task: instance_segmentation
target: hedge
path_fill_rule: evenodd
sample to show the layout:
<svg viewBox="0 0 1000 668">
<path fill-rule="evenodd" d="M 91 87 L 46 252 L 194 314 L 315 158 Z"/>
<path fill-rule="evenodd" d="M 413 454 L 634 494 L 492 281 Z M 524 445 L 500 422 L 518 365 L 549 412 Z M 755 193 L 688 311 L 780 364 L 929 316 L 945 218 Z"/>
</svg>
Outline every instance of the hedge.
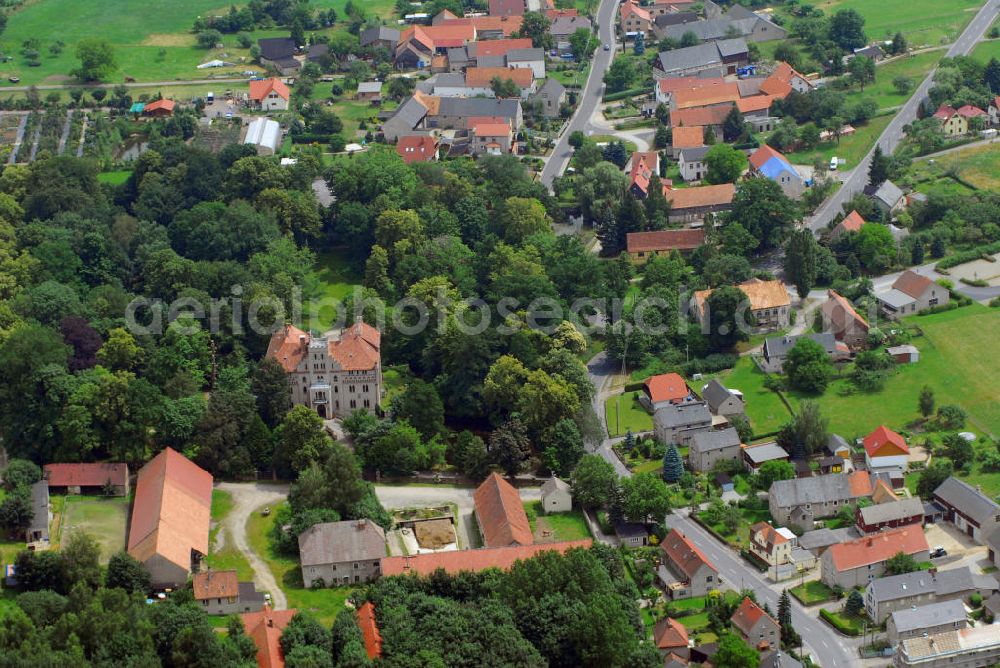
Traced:
<svg viewBox="0 0 1000 668">
<path fill-rule="evenodd" d="M 980 259 L 986 259 L 989 261 L 996 261 L 991 257 L 986 257 L 1000 252 L 1000 242 L 994 242 L 994 243 L 957 253 L 956 254 L 942 259 L 936 264 L 935 269 L 939 271 L 957 266 L 962 264 Z"/>
<path fill-rule="evenodd" d="M 820 617 L 827 622 L 844 635 L 851 636 L 855 636 L 859 635 L 858 629 L 844 622 L 837 616 L 825 609 L 820 609 Z"/>
<path fill-rule="evenodd" d="M 617 101 L 647 93 L 648 89 L 645 87 L 638 87 L 606 95 L 602 98 L 604 102 L 610 102 Z"/>
</svg>

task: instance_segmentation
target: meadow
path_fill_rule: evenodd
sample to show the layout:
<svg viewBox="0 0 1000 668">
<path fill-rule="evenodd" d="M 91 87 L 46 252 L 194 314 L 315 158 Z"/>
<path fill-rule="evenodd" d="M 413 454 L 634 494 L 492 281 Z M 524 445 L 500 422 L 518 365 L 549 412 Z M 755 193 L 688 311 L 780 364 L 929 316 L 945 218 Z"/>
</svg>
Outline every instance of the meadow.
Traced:
<svg viewBox="0 0 1000 668">
<path fill-rule="evenodd" d="M 829 15 L 840 9 L 855 9 L 866 19 L 866 32 L 870 40 L 888 40 L 899 30 L 907 39 L 911 48 L 939 45 L 953 41 L 982 5 L 981 0 L 950 0 L 943 2 L 939 0 L 834 0 L 815 4 Z"/>
<path fill-rule="evenodd" d="M 989 144 L 973 146 L 935 157 L 932 162 L 925 160 L 916 161 L 913 166 L 913 179 L 917 182 L 932 182 L 936 180 L 949 179 L 949 174 L 954 174 L 964 182 L 980 189 L 991 190 L 1000 190 L 1000 144 L 990 143 Z"/>
<path fill-rule="evenodd" d="M 946 51 L 939 49 L 893 60 L 877 66 L 875 83 L 866 86 L 863 91 L 856 86 L 847 92 L 847 100 L 849 104 L 864 99 L 872 99 L 877 103 L 880 110 L 887 110 L 901 105 L 912 96 L 913 91 L 936 65 Z M 907 92 L 899 94 L 892 82 L 899 77 L 905 77 L 911 80 L 912 86 Z"/>
<path fill-rule="evenodd" d="M 786 154 L 788 158 L 793 164 L 812 165 L 819 159 L 828 164 L 833 155 L 846 161 L 841 168 L 850 169 L 857 165 L 866 155 L 882 132 L 892 119 L 892 115 L 884 115 L 875 117 L 865 125 L 856 127 L 855 133 L 846 137 L 841 137 L 839 141 L 822 142 L 815 148 L 807 150 L 801 150 Z"/>
<path fill-rule="evenodd" d="M 94 538 L 101 547 L 101 563 L 107 563 L 111 555 L 125 548 L 126 520 L 128 513 L 128 499 L 121 497 L 102 497 L 66 496 L 59 542 L 64 543 L 74 531 L 84 531 Z"/>
</svg>

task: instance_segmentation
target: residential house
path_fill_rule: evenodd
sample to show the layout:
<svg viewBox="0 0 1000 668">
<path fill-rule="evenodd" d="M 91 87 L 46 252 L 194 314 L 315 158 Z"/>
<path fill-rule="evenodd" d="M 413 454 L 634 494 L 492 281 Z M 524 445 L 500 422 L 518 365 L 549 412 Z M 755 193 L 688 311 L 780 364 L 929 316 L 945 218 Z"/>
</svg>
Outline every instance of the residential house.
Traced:
<svg viewBox="0 0 1000 668">
<path fill-rule="evenodd" d="M 679 42 L 687 32 L 692 32 L 701 42 L 712 42 L 730 39 L 737 35 L 749 42 L 762 42 L 787 39 L 787 31 L 769 20 L 738 5 L 733 5 L 725 15 L 700 21 L 687 22 L 663 27 L 660 32 L 660 39 L 670 38 Z"/>
<path fill-rule="evenodd" d="M 837 434 L 830 434 L 827 443 L 827 451 L 832 455 L 840 457 L 847 460 L 851 459 L 851 448 L 848 442 L 841 436 Z"/>
<path fill-rule="evenodd" d="M 861 533 L 869 534 L 910 525 L 922 525 L 924 517 L 923 504 L 919 498 L 913 497 L 907 497 L 896 501 L 856 508 L 856 525 Z"/>
<path fill-rule="evenodd" d="M 714 86 L 720 86 L 727 83 L 723 77 L 699 76 L 675 76 L 666 78 L 657 79 L 654 89 L 654 96 L 657 104 L 663 104 L 671 108 L 673 97 L 678 91 L 689 90 L 697 87 Z"/>
<path fill-rule="evenodd" d="M 780 626 L 776 620 L 768 614 L 749 597 L 745 597 L 730 619 L 731 624 L 748 644 L 759 650 L 766 650 L 774 648 L 780 648 Z"/>
<path fill-rule="evenodd" d="M 490 40 L 511 38 L 514 34 L 519 32 L 523 23 L 523 16 L 485 16 L 449 17 L 443 21 L 441 27 L 450 28 L 465 26 L 475 29 L 475 39 L 484 41 Z"/>
<path fill-rule="evenodd" d="M 545 60 L 545 54 L 543 49 L 529 47 L 527 48 L 518 48 L 509 50 L 506 55 L 505 63 L 508 68 L 521 69 L 531 69 L 534 79 L 544 79 L 546 75 Z"/>
<path fill-rule="evenodd" d="M 867 321 L 858 314 L 851 302 L 835 291 L 831 289 L 827 291 L 828 298 L 820 307 L 824 325 L 824 330 L 832 333 L 837 341 L 843 343 L 851 350 L 858 350 L 864 348 L 867 343 L 869 328 Z"/>
<path fill-rule="evenodd" d="M 947 304 L 950 300 L 950 295 L 948 290 L 938 285 L 931 279 L 912 270 L 905 270 L 896 280 L 888 290 L 880 292 L 875 295 L 881 309 L 888 318 L 895 320 L 905 315 L 911 315 L 926 309 Z"/>
<path fill-rule="evenodd" d="M 48 546 L 50 540 L 49 529 L 53 516 L 50 505 L 49 486 L 47 480 L 43 479 L 30 485 L 29 498 L 32 511 L 32 517 L 25 532 L 25 542 L 33 547 L 38 546 Z"/>
<path fill-rule="evenodd" d="M 918 524 L 866 536 L 851 541 L 830 546 L 823 554 L 820 560 L 822 581 L 830 587 L 839 586 L 845 589 L 866 585 L 871 581 L 882 576 L 885 571 L 885 563 L 899 552 L 912 557 L 918 562 L 929 560 L 929 547 L 922 528 Z"/>
<path fill-rule="evenodd" d="M 274 155 L 278 150 L 281 140 L 281 130 L 278 122 L 264 117 L 257 117 L 252 120 L 247 127 L 247 131 L 243 143 L 254 146 L 258 154 L 263 156 Z"/>
<path fill-rule="evenodd" d="M 302 578 L 305 587 L 309 588 L 370 581 L 380 576 L 380 561 L 386 554 L 385 533 L 381 526 L 368 519 L 358 519 L 315 524 L 300 534 L 298 540 Z"/>
<path fill-rule="evenodd" d="M 981 575 L 973 572 L 969 564 L 951 569 L 945 570 L 930 569 L 876 579 L 867 585 L 864 596 L 866 612 L 871 619 L 880 625 L 892 612 L 949 600 L 968 600 L 974 593 L 985 599 L 989 598 L 1000 586 L 992 575 Z"/>
<path fill-rule="evenodd" d="M 717 379 L 713 379 L 702 387 L 701 395 L 708 405 L 710 411 L 713 415 L 725 417 L 741 416 L 745 415 L 745 404 L 742 393 L 737 390 L 731 390 L 727 388 Z"/>
<path fill-rule="evenodd" d="M 655 11 L 654 6 L 649 6 L 648 8 L 653 19 L 652 29 L 654 37 L 658 40 L 664 39 L 666 30 L 673 26 L 692 23 L 700 20 L 700 16 L 696 12 L 682 11 L 658 14 Z"/>
<path fill-rule="evenodd" d="M 560 115 L 561 109 L 566 100 L 566 89 L 555 77 L 548 77 L 538 91 L 529 100 L 540 105 L 541 114 L 547 118 L 554 118 Z"/>
<path fill-rule="evenodd" d="M 649 410 L 654 411 L 667 406 L 685 404 L 690 403 L 697 400 L 684 379 L 678 373 L 657 374 L 646 379 L 643 384 L 643 396 L 641 400 Z"/>
<path fill-rule="evenodd" d="M 142 112 L 144 116 L 159 118 L 164 118 L 172 116 L 176 106 L 175 101 L 161 98 L 145 104 Z"/>
<path fill-rule="evenodd" d="M 683 181 L 699 181 L 707 176 L 708 168 L 706 157 L 710 149 L 707 145 L 681 149 L 677 157 L 679 170 Z M 675 132 L 685 128 L 676 128 Z"/>
<path fill-rule="evenodd" d="M 381 102 L 382 98 L 382 83 L 378 81 L 372 81 L 368 82 L 359 82 L 355 98 L 359 101 L 374 103 Z"/>
<path fill-rule="evenodd" d="M 980 488 L 974 487 L 952 475 L 939 485 L 933 492 L 933 501 L 945 509 L 945 519 L 950 522 L 978 543 L 985 544 L 987 540 L 1000 526 L 1000 505 L 982 492 Z"/>
<path fill-rule="evenodd" d="M 873 471 L 881 469 L 895 468 L 905 470 L 908 465 L 909 449 L 903 436 L 887 428 L 885 425 L 881 425 L 863 439 L 863 443 L 866 454 L 865 458 L 868 469 Z"/>
<path fill-rule="evenodd" d="M 498 117 L 483 117 L 469 120 L 470 140 L 471 138 L 470 148 L 472 155 L 481 155 L 485 154 L 494 155 L 508 154 L 512 151 L 514 142 L 514 133 L 508 120 Z"/>
<path fill-rule="evenodd" d="M 577 16 L 560 16 L 552 20 L 549 31 L 556 45 L 556 48 L 560 55 L 570 54 L 572 50 L 569 39 L 577 30 L 582 28 L 592 32 L 592 25 L 590 19 L 584 16 Z"/>
<path fill-rule="evenodd" d="M 750 123 L 755 132 L 766 132 L 771 130 L 775 127 L 777 119 L 770 116 L 770 110 L 773 103 L 776 98 L 768 95 L 755 95 L 748 97 L 743 97 L 735 101 L 736 107 L 743 115 L 745 123 Z"/>
<path fill-rule="evenodd" d="M 664 537 L 660 545 L 662 556 L 662 563 L 657 572 L 658 577 L 673 600 L 704 596 L 721 586 L 721 579 L 716 568 L 699 548 L 679 529 L 674 528 Z"/>
<path fill-rule="evenodd" d="M 666 444 L 675 443 L 681 446 L 689 444 L 694 434 L 710 430 L 712 426 L 712 416 L 704 402 L 692 402 L 683 404 L 671 405 L 656 410 L 653 417 L 655 437 L 661 442 Z"/>
<path fill-rule="evenodd" d="M 296 608 L 278 611 L 266 606 L 262 611 L 242 614 L 241 618 L 245 632 L 253 641 L 257 649 L 256 657 L 258 668 L 284 668 L 285 664 L 280 642 L 282 633 L 297 612 Z"/>
<path fill-rule="evenodd" d="M 253 80 L 249 82 L 249 100 L 253 108 L 265 111 L 277 111 L 288 110 L 290 95 L 289 87 L 278 78 L 272 77 L 267 79 Z"/>
<path fill-rule="evenodd" d="M 501 57 L 506 58 L 513 50 L 532 50 L 532 42 L 530 38 L 523 37 L 521 38 L 510 38 L 483 40 L 470 43 L 464 49 L 472 60 L 476 61 L 480 58 L 497 57 Z M 449 52 L 449 59 L 452 57 Z"/>
<path fill-rule="evenodd" d="M 967 668 L 982 666 L 992 666 L 1000 662 L 1000 625 L 985 625 L 914 637 L 902 641 L 893 658 L 893 665 L 899 668 L 941 668 L 950 667 Z"/>
<path fill-rule="evenodd" d="M 543 509 L 546 513 L 553 513 L 570 512 L 572 509 L 572 495 L 570 485 L 553 474 L 541 487 L 541 498 Z"/>
<path fill-rule="evenodd" d="M 627 252 L 631 261 L 635 264 L 644 264 L 648 259 L 661 255 L 667 255 L 675 251 L 685 254 L 689 254 L 704 244 L 705 234 L 703 229 L 675 229 L 644 232 L 627 233 Z"/>
<path fill-rule="evenodd" d="M 412 164 L 418 162 L 432 162 L 438 160 L 439 154 L 439 144 L 435 137 L 428 135 L 411 135 L 400 137 L 395 147 L 396 152 L 403 160 L 407 164 Z"/>
<path fill-rule="evenodd" d="M 490 16 L 519 16 L 525 13 L 525 0 L 489 0 L 488 5 L 488 11 Z"/>
<path fill-rule="evenodd" d="M 793 90 L 799 93 L 806 94 L 815 88 L 813 82 L 793 68 L 787 63 L 782 61 L 761 84 L 760 93 L 782 99 Z"/>
<path fill-rule="evenodd" d="M 795 525 L 805 530 L 812 529 L 815 520 L 835 516 L 843 506 L 856 504 L 859 499 L 872 496 L 872 484 L 867 472 L 860 471 L 846 475 L 830 475 L 775 481 L 769 490 L 769 510 L 776 524 L 787 526 Z"/>
<path fill-rule="evenodd" d="M 536 90 L 533 71 L 530 67 L 524 68 L 494 67 L 469 67 L 465 73 L 465 80 L 466 96 L 473 97 L 477 96 L 494 97 L 493 80 L 512 81 L 519 89 L 519 96 L 524 99 L 534 94 Z"/>
<path fill-rule="evenodd" d="M 749 538 L 749 551 L 770 567 L 774 567 L 792 562 L 792 551 L 797 539 L 794 533 L 784 527 L 776 528 L 767 522 L 756 522 L 750 527 Z"/>
<path fill-rule="evenodd" d="M 741 98 L 739 86 L 736 82 L 729 82 L 712 79 L 708 82 L 697 83 L 689 87 L 675 90 L 671 96 L 669 105 L 670 109 L 684 109 L 706 107 L 722 104 L 732 104 Z"/>
<path fill-rule="evenodd" d="M 748 446 L 742 448 L 743 467 L 751 473 L 755 472 L 764 464 L 770 461 L 788 461 L 790 457 L 787 451 L 774 442 Z"/>
<path fill-rule="evenodd" d="M 905 207 L 906 201 L 903 191 L 891 181 L 887 180 L 877 187 L 869 185 L 865 187 L 864 192 L 883 213 L 887 215 L 891 215 L 901 210 Z"/>
<path fill-rule="evenodd" d="M 942 130 L 946 136 L 953 137 L 963 136 L 968 133 L 968 119 L 958 114 L 956 109 L 946 104 L 942 104 L 932 116 L 942 123 Z"/>
<path fill-rule="evenodd" d="M 735 428 L 728 428 L 722 430 L 706 431 L 693 434 L 690 440 L 688 458 L 691 469 L 700 472 L 710 471 L 719 463 L 739 463 L 741 454 L 741 439 Z"/>
<path fill-rule="evenodd" d="M 523 126 L 523 116 L 520 101 L 516 99 L 466 98 L 438 98 L 436 107 L 432 107 L 432 112 L 426 120 L 426 127 L 434 129 L 466 129 L 471 130 L 474 123 L 485 118 L 494 119 L 501 119 L 509 123 L 514 133 Z"/>
<path fill-rule="evenodd" d="M 260 54 L 259 59 L 262 66 L 274 68 L 281 76 L 288 76 L 296 74 L 301 67 L 301 63 L 293 57 L 299 46 L 290 38 L 264 38 L 257 41 Z"/>
<path fill-rule="evenodd" d="M 525 545 L 531 545 L 534 541 L 526 513 L 517 490 L 494 471 L 477 489 L 473 496 L 477 525 L 483 538 L 483 546 L 488 547 L 503 547 Z"/>
<path fill-rule="evenodd" d="M 837 342 L 833 334 L 829 332 L 817 334 L 785 335 L 766 339 L 762 349 L 761 366 L 766 373 L 782 373 L 784 364 L 790 351 L 794 348 L 800 339 L 810 339 L 824 348 L 827 355 L 830 359 L 835 359 L 838 355 L 838 347 Z"/>
<path fill-rule="evenodd" d="M 778 151 L 765 143 L 750 156 L 749 161 L 751 174 L 772 180 L 780 186 L 785 195 L 793 199 L 799 199 L 807 187 L 805 181 L 792 164 Z"/>
<path fill-rule="evenodd" d="M 685 660 L 690 656 L 689 645 L 689 635 L 684 625 L 672 618 L 666 617 L 657 622 L 653 629 L 653 642 L 663 657 L 668 657 L 671 653 Z"/>
<path fill-rule="evenodd" d="M 74 494 L 103 495 L 109 493 L 114 496 L 128 496 L 130 488 L 128 466 L 124 463 L 54 463 L 43 466 L 43 477 L 48 483 L 50 494 Z"/>
<path fill-rule="evenodd" d="M 291 325 L 287 325 L 273 334 L 265 354 L 278 362 L 289 376 L 292 403 L 312 408 L 324 419 L 346 416 L 358 409 L 376 412 L 382 397 L 382 381 L 380 347 L 380 334 L 377 329 L 363 322 L 359 322 L 335 334 L 315 337 Z"/>
<path fill-rule="evenodd" d="M 357 609 L 357 622 L 362 634 L 366 652 L 370 661 L 374 661 L 381 657 L 383 640 L 377 624 L 374 605 L 371 601 L 366 601 Z"/>
<path fill-rule="evenodd" d="M 208 615 L 225 615 L 263 611 L 265 600 L 263 593 L 257 591 L 253 582 L 239 582 L 236 570 L 209 570 L 195 574 L 192 578 L 192 590 L 194 599 Z"/>
<path fill-rule="evenodd" d="M 886 624 L 888 638 L 893 648 L 903 640 L 967 628 L 969 623 L 964 603 L 955 599 L 892 612 Z"/>
<path fill-rule="evenodd" d="M 687 149 L 704 148 L 707 153 L 704 141 L 704 128 L 700 126 L 680 126 L 672 129 L 671 155 L 675 160 L 680 156 L 681 152 Z M 690 179 L 685 178 L 685 180 L 694 180 Z"/>
<path fill-rule="evenodd" d="M 890 356 L 896 364 L 901 364 L 917 363 L 919 360 L 919 349 L 910 344 L 895 346 L 890 346 L 886 348 L 886 354 Z"/>
<path fill-rule="evenodd" d="M 648 9 L 640 6 L 632 0 L 627 0 L 620 5 L 620 27 L 623 34 L 627 36 L 640 33 L 647 37 L 650 35 L 653 24 L 653 20 Z"/>
<path fill-rule="evenodd" d="M 853 233 L 858 233 L 866 222 L 856 210 L 852 210 L 846 217 L 835 225 L 830 232 L 829 237 L 830 242 L 834 241 L 844 234 Z"/>
<path fill-rule="evenodd" d="M 127 550 L 129 555 L 144 565 L 149 572 L 153 586 L 157 588 L 174 588 L 185 584 L 190 573 L 198 571 L 202 559 L 208 554 L 211 513 L 212 476 L 169 446 L 144 465 L 138 473 L 129 529 Z"/>
<path fill-rule="evenodd" d="M 988 534 L 986 542 L 988 549 L 988 560 L 995 566 L 1000 567 L 1000 531 L 994 531 Z"/>
<path fill-rule="evenodd" d="M 736 285 L 747 297 L 749 310 L 755 322 L 754 331 L 763 332 L 784 329 L 789 326 L 791 302 L 788 292 L 783 283 L 777 280 L 765 281 L 755 278 L 749 281 Z M 708 299 L 712 293 L 712 289 L 695 292 L 691 305 L 694 318 L 704 327 L 708 327 L 709 317 Z"/>
<path fill-rule="evenodd" d="M 650 536 L 648 528 L 645 524 L 637 522 L 629 522 L 620 518 L 613 521 L 613 529 L 619 545 L 630 547 L 640 547 L 648 545 Z"/>
<path fill-rule="evenodd" d="M 383 557 L 381 571 L 384 576 L 413 574 L 429 576 L 440 568 L 450 575 L 454 575 L 460 572 L 478 572 L 492 567 L 507 571 L 518 561 L 526 560 L 548 551 L 556 551 L 562 554 L 573 548 L 588 549 L 593 544 L 591 539 L 536 544 L 507 547 L 438 552 L 404 556 Z"/>
<path fill-rule="evenodd" d="M 803 668 L 803 664 L 789 654 L 783 652 L 779 649 L 761 653 L 758 668 Z"/>
<path fill-rule="evenodd" d="M 630 177 L 629 182 L 629 190 L 635 198 L 644 199 L 648 196 L 650 186 L 658 175 L 660 162 L 659 153 L 654 151 L 634 152 L 626 167 Z M 670 180 L 660 182 L 661 192 L 665 194 L 672 185 Z"/>
<path fill-rule="evenodd" d="M 749 62 L 748 45 L 744 38 L 736 38 L 704 43 L 698 45 L 661 52 L 658 56 L 661 70 L 668 76 L 685 76 L 707 71 L 720 72 L 724 74 L 735 74 L 737 69 Z M 698 22 L 665 29 L 664 33 L 680 27 L 682 34 L 688 28 L 698 24 Z"/>
<path fill-rule="evenodd" d="M 956 110 L 957 115 L 967 120 L 970 130 L 972 127 L 971 119 L 979 118 L 983 119 L 984 128 L 990 118 L 987 112 L 977 107 L 970 105 L 964 105 Z"/>
<path fill-rule="evenodd" d="M 670 222 L 689 223 L 702 220 L 707 215 L 731 210 L 733 197 L 735 196 L 735 184 L 725 184 L 698 186 L 689 188 L 669 189 L 664 193 L 671 206 L 668 218 Z"/>
<path fill-rule="evenodd" d="M 369 47 L 374 49 L 381 48 L 385 48 L 391 53 L 395 50 L 396 46 L 400 40 L 400 30 L 386 26 L 375 26 L 366 29 L 361 32 L 359 36 L 359 43 L 362 48 Z"/>
<path fill-rule="evenodd" d="M 669 118 L 670 128 L 703 126 L 706 132 L 709 127 L 717 137 L 721 137 L 723 133 L 723 125 L 733 105 L 729 104 L 720 104 L 707 107 L 701 107 L 671 110 Z"/>
</svg>

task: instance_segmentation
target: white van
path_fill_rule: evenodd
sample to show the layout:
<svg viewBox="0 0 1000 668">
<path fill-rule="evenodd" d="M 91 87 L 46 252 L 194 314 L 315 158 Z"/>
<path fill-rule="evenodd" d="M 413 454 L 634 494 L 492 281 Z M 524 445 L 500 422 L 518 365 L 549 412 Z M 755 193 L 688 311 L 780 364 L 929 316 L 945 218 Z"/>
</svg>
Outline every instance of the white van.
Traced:
<svg viewBox="0 0 1000 668">
<path fill-rule="evenodd" d="M 831 171 L 836 171 L 838 168 L 839 163 L 837 157 L 835 156 L 830 159 L 829 169 Z"/>
</svg>

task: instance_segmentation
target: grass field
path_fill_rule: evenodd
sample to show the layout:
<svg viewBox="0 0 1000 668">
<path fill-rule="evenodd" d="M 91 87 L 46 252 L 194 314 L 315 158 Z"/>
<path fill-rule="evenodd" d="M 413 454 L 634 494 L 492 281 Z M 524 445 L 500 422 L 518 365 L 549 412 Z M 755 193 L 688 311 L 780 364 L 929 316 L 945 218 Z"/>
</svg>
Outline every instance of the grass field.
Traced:
<svg viewBox="0 0 1000 668">
<path fill-rule="evenodd" d="M 944 54 L 945 50 L 935 50 L 899 59 L 880 65 L 876 69 L 876 79 L 874 83 L 865 87 L 863 91 L 858 88 L 851 89 L 847 96 L 847 100 L 850 104 L 865 98 L 875 101 L 882 110 L 902 105 L 912 95 L 913 91 L 937 63 Z M 893 84 L 894 79 L 902 76 L 908 78 L 914 83 L 909 91 L 902 94 L 898 93 Z"/>
<path fill-rule="evenodd" d="M 120 497 L 104 497 L 66 496 L 59 542 L 64 543 L 74 531 L 85 531 L 95 538 L 101 548 L 101 561 L 106 564 L 111 555 L 125 548 L 126 523 L 128 511 L 128 499 Z"/>
<path fill-rule="evenodd" d="M 589 529 L 580 511 L 546 514 L 544 513 L 541 501 L 532 501 L 523 503 L 536 542 L 549 542 L 581 540 L 592 537 Z"/>
<path fill-rule="evenodd" d="M 735 547 L 747 547 L 749 543 L 750 526 L 758 522 L 765 521 L 770 522 L 772 519 L 768 510 L 762 510 L 740 509 L 741 520 L 735 531 L 730 531 L 721 523 L 709 525 L 704 515 L 709 511 L 702 511 L 697 515 L 701 520 L 710 526 L 730 544 Z"/>
<path fill-rule="evenodd" d="M 250 546 L 265 561 L 288 600 L 288 607 L 310 612 L 325 626 L 329 627 L 339 612 L 345 609 L 344 603 L 355 589 L 351 587 L 343 587 L 313 590 L 304 588 L 298 560 L 277 553 L 272 546 L 269 535 L 277 514 L 273 512 L 266 518 L 257 510 L 250 515 L 247 524 L 247 535 Z M 272 511 L 276 511 L 277 507 L 272 507 Z"/>
<path fill-rule="evenodd" d="M 996 58 L 1000 59 L 1000 39 L 982 41 L 974 48 L 970 55 L 974 58 L 983 62 L 987 62 L 992 58 Z"/>
<path fill-rule="evenodd" d="M 882 132 L 892 119 L 892 115 L 884 115 L 873 118 L 868 124 L 856 128 L 856 132 L 848 137 L 842 137 L 839 142 L 835 141 L 820 143 L 815 149 L 798 151 L 786 155 L 793 164 L 812 165 L 820 158 L 827 164 L 833 156 L 846 160 L 845 169 L 851 169 L 864 157 L 874 144 L 877 138 Z"/>
<path fill-rule="evenodd" d="M 807 606 L 825 602 L 834 598 L 834 593 L 828 586 L 821 581 L 815 580 L 798 585 L 790 589 L 790 593 L 800 600 L 800 602 Z"/>
<path fill-rule="evenodd" d="M 103 172 L 98 174 L 97 178 L 100 183 L 106 183 L 110 185 L 120 185 L 128 180 L 128 178 L 131 174 L 131 170 L 116 170 L 118 171 Z"/>
<path fill-rule="evenodd" d="M 135 0 L 80 1 L 76 0 L 35 0 L 8 14 L 9 20 L 3 36 L 13 60 L 0 66 L 0 77 L 19 76 L 24 84 L 62 82 L 77 64 L 75 50 L 78 40 L 95 37 L 107 39 L 113 45 L 120 68 L 111 81 L 119 81 L 126 75 L 141 81 L 206 78 L 206 75 L 235 75 L 249 67 L 249 50 L 238 48 L 234 34 L 223 37 L 224 48 L 206 50 L 195 47 L 195 36 L 190 31 L 196 17 L 224 13 L 229 7 L 214 0 L 173 0 L 169 2 L 140 3 Z M 359 5 L 369 15 L 390 18 L 394 12 L 393 0 L 370 0 Z M 26 58 L 20 55 L 20 45 L 32 37 L 40 41 L 39 67 L 28 67 Z M 315 9 L 335 8 L 341 21 L 345 18 L 344 6 L 348 0 L 313 0 L 309 6 Z M 195 69 L 198 64 L 215 58 L 237 63 L 234 67 L 205 70 Z M 286 30 L 253 31 L 253 38 L 288 35 Z M 346 21 L 321 32 L 329 34 L 347 31 Z M 49 49 L 58 39 L 66 43 L 60 54 L 52 54 Z"/>
<path fill-rule="evenodd" d="M 781 428 L 790 418 L 790 412 L 777 394 L 765 388 L 763 384 L 766 376 L 760 371 L 749 357 L 741 357 L 734 369 L 703 378 L 705 383 L 715 377 L 728 388 L 742 391 L 746 401 L 746 412 L 755 433 L 760 434 L 772 432 Z"/>
<path fill-rule="evenodd" d="M 958 150 L 935 158 L 933 163 L 923 160 L 914 163 L 912 173 L 915 180 L 922 181 L 945 180 L 954 184 L 947 175 L 953 171 L 964 181 L 978 188 L 989 190 L 1000 190 L 1000 144 L 991 143 Z M 968 191 L 963 185 L 956 183 L 960 187 Z"/>
<path fill-rule="evenodd" d="M 240 581 L 248 581 L 253 579 L 253 570 L 243 553 L 238 550 L 232 542 L 232 538 L 228 533 L 222 532 L 222 548 L 217 550 L 219 535 L 222 530 L 221 524 L 232 510 L 233 504 L 231 494 L 222 490 L 215 489 L 212 493 L 212 504 L 211 513 L 212 527 L 209 540 L 210 552 L 205 560 L 207 565 L 216 570 L 226 570 L 235 569 Z"/>
<path fill-rule="evenodd" d="M 360 284 L 360 278 L 343 249 L 336 249 L 317 256 L 315 271 L 306 289 L 307 298 L 303 305 L 303 317 L 307 321 L 331 323 L 335 316 L 335 305 L 351 294 L 354 288 Z M 313 309 L 317 309 L 318 320 L 309 318 Z"/>
<path fill-rule="evenodd" d="M 953 41 L 983 3 L 979 0 L 896 0 L 884 0 L 877 2 L 870 0 L 834 0 L 815 4 L 829 15 L 840 9 L 855 9 L 864 17 L 866 34 L 872 40 L 890 39 L 898 31 L 903 32 L 912 48 L 924 45 L 936 45 Z"/>
<path fill-rule="evenodd" d="M 606 403 L 605 410 L 609 436 L 624 436 L 630 428 L 633 433 L 646 432 L 653 430 L 653 418 L 638 402 L 637 398 L 641 391 L 635 391 L 609 397 Z"/>
</svg>

